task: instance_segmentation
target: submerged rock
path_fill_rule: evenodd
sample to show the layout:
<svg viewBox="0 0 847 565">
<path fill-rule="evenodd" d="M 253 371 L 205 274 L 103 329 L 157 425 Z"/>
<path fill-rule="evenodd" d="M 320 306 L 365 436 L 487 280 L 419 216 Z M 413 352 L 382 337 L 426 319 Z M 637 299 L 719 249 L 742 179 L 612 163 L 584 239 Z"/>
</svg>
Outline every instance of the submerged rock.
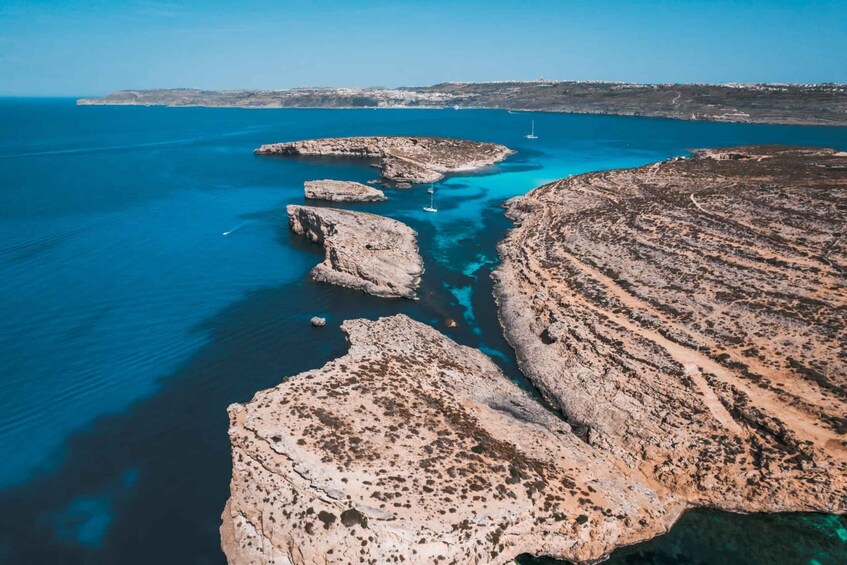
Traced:
<svg viewBox="0 0 847 565">
<path fill-rule="evenodd" d="M 387 136 L 372 136 L 367 137 L 329 138 L 263 145 L 253 152 L 258 155 L 281 155 L 344 156 L 377 159 L 383 178 L 400 183 L 428 183 L 440 180 L 445 173 L 479 169 L 501 161 L 514 152 L 503 145 L 448 138 Z"/>
<path fill-rule="evenodd" d="M 303 235 L 324 246 L 326 253 L 325 260 L 312 269 L 311 275 L 314 280 L 360 290 L 376 296 L 414 298 L 424 268 L 416 243 L 416 232 L 401 222 L 379 215 L 327 208 L 289 205 L 287 209 L 290 227 L 295 233 Z"/>
<path fill-rule="evenodd" d="M 385 201 L 386 197 L 382 191 L 357 182 L 325 179 L 327 180 L 321 180 L 307 181 L 304 186 L 305 199 L 313 199 L 340 202 L 376 202 Z"/>
<path fill-rule="evenodd" d="M 847 342 L 844 313 L 847 309 L 847 246 L 842 234 L 847 221 L 847 175 L 830 167 L 847 161 L 830 150 L 775 147 L 746 147 L 698 152 L 691 159 L 668 161 L 635 169 L 598 172 L 549 183 L 507 203 L 508 213 L 518 223 L 500 247 L 502 262 L 495 273 L 501 320 L 524 374 L 582 430 L 588 442 L 694 504 L 737 511 L 847 511 Z"/>
<path fill-rule="evenodd" d="M 222 546 L 230 563 L 458 563 L 506 563 L 521 553 L 537 553 L 580 561 L 597 558 L 614 548 L 666 531 L 684 505 L 623 473 L 614 458 L 583 443 L 566 425 L 507 379 L 490 359 L 478 351 L 460 346 L 435 330 L 400 314 L 376 321 L 354 320 L 341 324 L 351 346 L 348 354 L 318 369 L 289 378 L 277 387 L 257 393 L 249 403 L 229 406 L 233 469 L 231 496 L 223 512 Z"/>
</svg>

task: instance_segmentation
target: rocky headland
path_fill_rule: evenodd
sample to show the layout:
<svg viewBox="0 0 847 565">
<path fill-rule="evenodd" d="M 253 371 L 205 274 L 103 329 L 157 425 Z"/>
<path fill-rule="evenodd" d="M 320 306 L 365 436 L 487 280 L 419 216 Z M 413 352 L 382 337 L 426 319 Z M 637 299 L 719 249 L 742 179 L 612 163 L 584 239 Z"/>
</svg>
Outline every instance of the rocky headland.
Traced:
<svg viewBox="0 0 847 565">
<path fill-rule="evenodd" d="M 553 414 L 507 379 L 486 356 L 404 316 L 345 322 L 349 353 L 317 370 L 302 373 L 229 409 L 233 467 L 231 496 L 222 514 L 221 543 L 230 563 L 507 563 L 523 552 L 586 563 L 667 530 L 686 508 L 705 506 L 739 512 L 813 511 L 847 513 L 847 244 L 847 154 L 824 149 L 780 147 L 742 147 L 705 151 L 640 168 L 592 173 L 549 183 L 507 203 L 508 214 L 517 224 L 500 247 L 502 262 L 495 273 L 495 293 L 504 330 L 524 372 L 560 414 Z M 355 212 L 289 206 L 292 228 L 327 246 L 326 274 L 361 287 L 361 256 L 373 241 L 354 239 L 391 220 Z"/>
<path fill-rule="evenodd" d="M 249 403 L 229 406 L 233 470 L 230 498 L 224 510 L 221 532 L 223 550 L 231 564 L 264 563 L 318 564 L 325 563 L 504 563 L 525 552 L 540 553 L 581 561 L 598 558 L 620 545 L 630 544 L 667 530 L 685 506 L 675 497 L 632 478 L 616 458 L 581 441 L 565 423 L 509 381 L 489 358 L 476 350 L 461 346 L 431 328 L 400 315 L 374 321 L 354 320 L 342 324 L 350 345 L 348 354 L 318 369 L 293 376 L 275 388 L 257 393 Z"/>
<path fill-rule="evenodd" d="M 518 223 L 500 247 L 502 262 L 494 277 L 502 324 L 524 373 L 565 416 L 587 446 L 611 454 L 644 476 L 647 484 L 661 485 L 693 504 L 737 511 L 796 511 L 847 512 L 847 239 L 847 154 L 823 149 L 776 147 L 743 147 L 697 152 L 693 158 L 679 158 L 636 169 L 599 172 L 553 182 L 507 203 L 508 215 Z"/>
<path fill-rule="evenodd" d="M 322 180 L 307 181 L 304 185 L 304 194 L 306 199 L 323 200 L 337 202 L 379 202 L 387 200 L 383 191 L 357 182 L 326 179 Z"/>
<path fill-rule="evenodd" d="M 290 229 L 294 232 L 307 237 L 325 248 L 325 260 L 312 269 L 311 275 L 314 280 L 360 290 L 379 297 L 395 297 L 414 298 L 424 267 L 417 247 L 416 232 L 401 222 L 378 215 L 337 209 L 289 205 L 287 211 Z"/>
<path fill-rule="evenodd" d="M 276 108 L 293 107 L 306 108 L 480 108 L 659 117 L 687 120 L 705 120 L 729 122 L 803 124 L 812 125 L 847 125 L 847 84 L 638 84 L 617 82 L 536 80 L 476 83 L 464 82 L 445 83 L 429 86 L 393 88 L 300 88 L 284 90 L 242 90 L 216 91 L 189 89 L 132 90 L 113 92 L 104 97 L 78 100 L 79 105 L 147 105 Z"/>
<path fill-rule="evenodd" d="M 328 138 L 263 145 L 253 152 L 258 155 L 285 156 L 321 156 L 354 157 L 372 159 L 378 163 L 383 178 L 396 183 L 427 183 L 439 181 L 447 173 L 476 170 L 501 161 L 515 152 L 502 145 L 449 138 L 391 136 L 373 136 L 369 137 Z"/>
</svg>

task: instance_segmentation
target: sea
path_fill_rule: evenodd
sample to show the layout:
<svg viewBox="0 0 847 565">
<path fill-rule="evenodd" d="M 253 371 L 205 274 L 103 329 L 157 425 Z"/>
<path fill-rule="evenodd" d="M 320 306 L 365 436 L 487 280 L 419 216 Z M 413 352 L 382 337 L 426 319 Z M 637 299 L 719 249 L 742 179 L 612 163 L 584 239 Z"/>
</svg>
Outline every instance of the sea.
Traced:
<svg viewBox="0 0 847 565">
<path fill-rule="evenodd" d="M 371 109 L 238 109 L 77 106 L 74 99 L 0 98 L 0 564 L 77 564 L 224 563 L 218 529 L 231 478 L 226 406 L 346 353 L 340 321 L 405 313 L 494 358 L 509 378 L 531 391 L 499 329 L 489 275 L 498 261 L 496 246 L 510 227 L 501 207 L 504 201 L 554 179 L 601 169 L 638 166 L 707 147 L 762 143 L 815 145 L 847 150 L 847 128 L 733 124 L 643 118 L 477 110 Z M 434 135 L 501 143 L 519 151 L 504 162 L 481 171 L 449 177 L 434 185 L 437 214 L 423 212 L 430 199 L 425 187 L 387 191 L 388 202 L 342 206 L 387 215 L 415 228 L 426 269 L 417 301 L 382 299 L 309 280 L 309 269 L 323 258 L 322 248 L 289 232 L 284 206 L 304 203 L 303 181 L 326 178 L 366 182 L 379 176 L 370 162 L 344 159 L 258 157 L 251 150 L 264 143 L 320 137 L 358 135 Z M 847 563 L 847 517 L 810 514 L 736 515 L 710 510 L 687 512 L 669 534 L 613 553 L 609 563 L 695 564 L 704 563 Z M 310 317 L 327 317 L 326 328 L 311 328 Z M 538 140 L 525 139 L 533 119 Z M 522 564 L 550 562 L 526 555 Z"/>
</svg>

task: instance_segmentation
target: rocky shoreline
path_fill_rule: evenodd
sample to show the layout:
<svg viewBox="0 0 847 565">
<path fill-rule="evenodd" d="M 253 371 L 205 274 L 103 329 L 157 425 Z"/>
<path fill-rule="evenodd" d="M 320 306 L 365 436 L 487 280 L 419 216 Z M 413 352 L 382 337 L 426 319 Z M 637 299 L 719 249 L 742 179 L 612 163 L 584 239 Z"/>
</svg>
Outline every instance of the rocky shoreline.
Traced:
<svg viewBox="0 0 847 565">
<path fill-rule="evenodd" d="M 230 563 L 507 563 L 524 552 L 587 563 L 668 530 L 685 509 L 702 506 L 738 512 L 847 512 L 847 341 L 844 336 L 847 301 L 847 250 L 842 227 L 847 224 L 847 153 L 812 148 L 740 147 L 704 151 L 640 168 L 591 173 L 550 183 L 508 202 L 507 215 L 517 223 L 499 247 L 502 261 L 493 276 L 500 320 L 522 370 L 564 418 L 547 410 L 517 387 L 481 352 L 458 345 L 432 328 L 403 316 L 344 322 L 350 352 L 319 369 L 302 373 L 229 409 L 233 464 L 231 495 L 223 514 L 222 546 Z M 327 247 L 327 260 L 316 268 L 317 278 L 365 290 L 412 296 L 421 264 L 410 228 L 386 218 L 342 210 L 289 206 L 290 227 Z M 369 233 L 386 230 L 392 243 L 375 251 Z M 374 251 L 376 269 L 361 258 Z"/>
<path fill-rule="evenodd" d="M 314 242 L 323 245 L 326 253 L 324 261 L 313 268 L 310 274 L 313 280 L 355 289 L 380 297 L 394 298 L 399 297 L 413 299 L 424 269 L 416 241 L 416 232 L 401 222 L 379 215 L 328 208 L 288 205 L 287 210 L 290 228 L 294 233 L 305 236 Z"/>
<path fill-rule="evenodd" d="M 113 92 L 104 97 L 77 100 L 79 105 L 109 105 L 239 107 L 250 108 L 452 108 L 500 109 L 589 114 L 656 117 L 686 120 L 702 120 L 726 122 L 820 125 L 847 125 L 847 85 L 839 84 L 641 84 L 593 81 L 557 81 L 539 80 L 477 83 L 444 83 L 430 86 L 394 88 L 302 88 L 283 90 L 252 90 L 214 91 L 191 89 L 132 90 Z"/>
<path fill-rule="evenodd" d="M 230 563 L 433 563 L 505 563 L 526 552 L 554 555 L 577 561 L 595 560 L 620 545 L 627 545 L 667 531 L 685 504 L 620 472 L 614 459 L 583 444 L 566 425 L 507 379 L 490 359 L 476 350 L 459 345 L 428 326 L 401 315 L 375 320 L 350 320 L 342 324 L 350 345 L 349 353 L 321 368 L 293 376 L 274 388 L 257 393 L 249 403 L 229 406 L 233 467 L 231 496 L 222 515 L 222 546 Z"/>
<path fill-rule="evenodd" d="M 845 329 L 847 250 L 841 236 L 847 217 L 847 154 L 821 149 L 773 147 L 744 147 L 699 152 L 691 159 L 678 158 L 637 169 L 593 173 L 549 183 L 507 203 L 508 215 L 518 223 L 499 248 L 502 262 L 495 273 L 495 291 L 505 335 L 515 349 L 522 372 L 566 415 L 588 445 L 606 452 L 693 504 L 735 511 L 813 511 L 839 513 L 847 511 L 847 345 Z"/>
<path fill-rule="evenodd" d="M 467 171 L 484 168 L 503 160 L 515 152 L 502 145 L 449 138 L 388 136 L 372 136 L 368 137 L 326 138 L 263 145 L 253 152 L 258 155 L 271 156 L 329 156 L 377 159 L 383 178 L 396 183 L 431 183 L 442 179 L 445 173 Z"/>
</svg>

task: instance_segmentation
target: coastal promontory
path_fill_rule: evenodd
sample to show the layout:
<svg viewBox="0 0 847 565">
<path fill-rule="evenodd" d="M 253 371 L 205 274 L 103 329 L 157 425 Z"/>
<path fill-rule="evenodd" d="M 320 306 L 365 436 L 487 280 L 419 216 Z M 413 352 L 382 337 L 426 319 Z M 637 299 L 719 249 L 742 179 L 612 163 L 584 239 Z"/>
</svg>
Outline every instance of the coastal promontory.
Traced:
<svg viewBox="0 0 847 565">
<path fill-rule="evenodd" d="M 358 182 L 325 179 L 321 180 L 307 181 L 304 185 L 304 194 L 306 199 L 323 200 L 337 202 L 378 202 L 386 200 L 384 192 L 380 190 Z"/>
<path fill-rule="evenodd" d="M 502 262 L 496 272 L 495 290 L 506 337 L 515 349 L 521 370 L 563 414 L 589 447 L 612 455 L 652 484 L 663 486 L 692 504 L 737 511 L 847 511 L 847 242 L 847 153 L 823 149 L 770 146 L 698 151 L 690 158 L 679 158 L 639 168 L 592 173 L 550 183 L 508 203 L 508 215 L 518 223 L 500 247 Z"/>
<path fill-rule="evenodd" d="M 416 232 L 401 222 L 379 215 L 329 208 L 289 205 L 287 211 L 290 229 L 294 232 L 307 237 L 325 248 L 325 260 L 312 269 L 311 275 L 314 280 L 360 290 L 379 297 L 394 297 L 415 298 L 415 292 L 424 269 L 416 241 Z"/>
<path fill-rule="evenodd" d="M 579 561 L 598 558 L 619 545 L 630 544 L 667 530 L 684 507 L 675 497 L 633 479 L 616 458 L 581 441 L 565 423 L 509 381 L 490 359 L 476 350 L 459 345 L 428 326 L 400 314 L 375 321 L 351 320 L 341 325 L 349 340 L 350 352 L 318 369 L 295 375 L 274 388 L 257 393 L 250 402 L 229 406 L 233 470 L 230 498 L 222 514 L 221 543 L 230 564 L 265 563 L 313 564 L 318 563 L 506 563 L 527 551 Z"/>
<path fill-rule="evenodd" d="M 450 138 L 394 136 L 373 136 L 369 137 L 327 138 L 263 145 L 253 152 L 258 155 L 277 156 L 318 156 L 357 157 L 375 160 L 380 168 L 382 177 L 397 183 L 424 183 L 435 182 L 443 178 L 444 174 L 479 169 L 501 161 L 514 152 L 503 145 Z"/>
</svg>

